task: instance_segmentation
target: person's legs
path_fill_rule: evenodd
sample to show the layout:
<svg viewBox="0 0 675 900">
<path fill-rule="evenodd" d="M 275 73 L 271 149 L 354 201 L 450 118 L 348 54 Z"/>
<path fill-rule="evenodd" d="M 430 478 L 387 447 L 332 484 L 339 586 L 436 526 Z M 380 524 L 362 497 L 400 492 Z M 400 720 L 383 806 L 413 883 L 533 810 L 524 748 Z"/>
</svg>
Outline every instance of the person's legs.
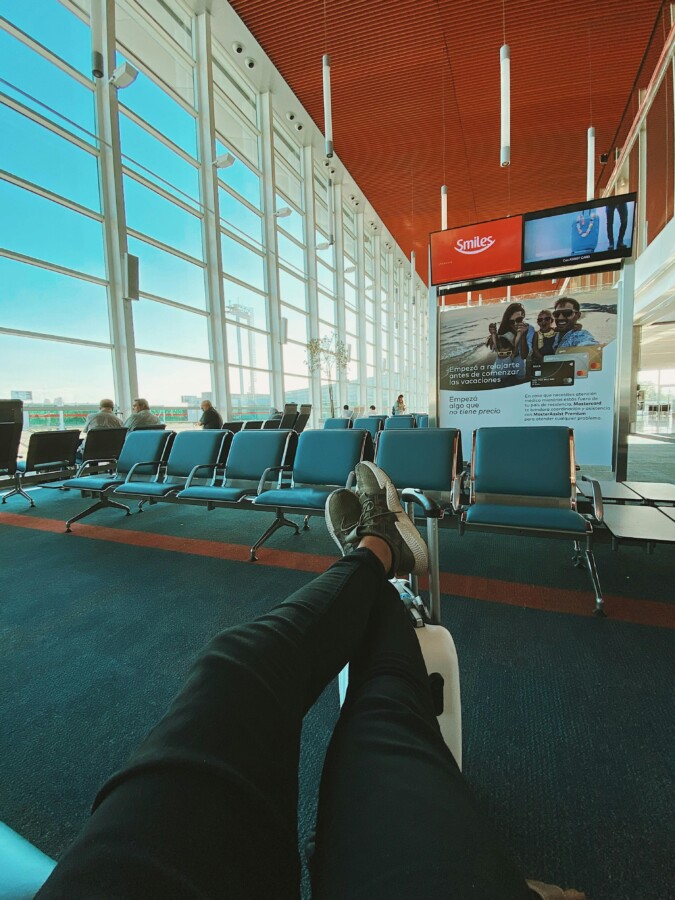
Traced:
<svg viewBox="0 0 675 900">
<path fill-rule="evenodd" d="M 622 202 L 617 206 L 620 220 L 620 226 L 617 241 L 617 248 L 624 246 L 624 241 L 628 220 L 628 211 L 626 202 Z"/>
<path fill-rule="evenodd" d="M 615 208 L 611 205 L 607 205 L 606 210 L 606 227 L 608 243 L 608 249 L 614 249 L 614 220 Z"/>
<path fill-rule="evenodd" d="M 91 819 L 38 895 L 42 898 L 129 900 L 152 897 L 173 898 L 285 898 L 299 895 L 299 861 L 297 845 L 297 772 L 302 718 L 324 688 L 354 654 L 365 633 L 372 605 L 386 587 L 385 571 L 375 555 L 364 548 L 337 562 L 326 572 L 256 621 L 221 632 L 208 646 L 167 714 L 134 754 L 126 768 L 107 783 L 97 797 Z"/>
<path fill-rule="evenodd" d="M 391 587 L 377 597 L 366 636 L 350 663 L 350 681 L 346 700 L 328 750 L 320 788 L 315 855 L 312 861 L 313 895 L 317 900 L 366 900 L 405 900 L 417 896 L 430 900 L 532 900 L 525 880 L 475 799 L 442 738 L 435 715 L 426 669 L 414 629 L 396 591 Z"/>
</svg>

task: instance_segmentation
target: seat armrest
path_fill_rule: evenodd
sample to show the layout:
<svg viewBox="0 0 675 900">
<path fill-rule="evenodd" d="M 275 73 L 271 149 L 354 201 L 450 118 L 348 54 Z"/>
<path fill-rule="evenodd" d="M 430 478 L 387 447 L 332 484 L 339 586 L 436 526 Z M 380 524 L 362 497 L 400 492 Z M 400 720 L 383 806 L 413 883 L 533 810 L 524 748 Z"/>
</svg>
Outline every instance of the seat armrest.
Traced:
<svg viewBox="0 0 675 900">
<path fill-rule="evenodd" d="M 428 497 L 419 489 L 407 488 L 402 491 L 401 497 L 404 502 L 412 502 L 422 507 L 426 518 L 443 518 L 444 513 L 441 507 L 432 499 Z"/>
<path fill-rule="evenodd" d="M 353 469 L 349 474 L 347 479 L 346 486 L 345 484 L 346 489 L 351 489 L 354 483 L 356 476 L 355 477 L 355 472 Z"/>
<path fill-rule="evenodd" d="M 292 467 L 285 465 L 281 465 L 279 466 L 269 467 L 265 469 L 259 481 L 256 494 L 258 495 L 262 493 L 265 488 L 265 483 L 269 478 L 271 473 L 278 472 L 281 474 L 292 471 Z"/>
<path fill-rule="evenodd" d="M 133 465 L 126 476 L 125 483 L 131 482 L 136 471 L 143 467 L 149 467 L 150 473 L 155 472 L 155 473 L 159 472 L 161 468 L 165 466 L 162 462 L 155 460 L 151 461 L 145 461 L 139 462 Z"/>
<path fill-rule="evenodd" d="M 592 478 L 582 475 L 581 480 L 588 482 L 591 486 L 592 492 L 593 514 L 598 523 L 602 523 L 604 519 L 604 510 L 601 490 L 598 481 Z"/>
<path fill-rule="evenodd" d="M 461 501 L 462 483 L 465 475 L 464 471 L 456 475 L 453 481 L 451 499 L 451 503 L 453 511 L 458 514 L 464 509 Z"/>
<path fill-rule="evenodd" d="M 80 477 L 85 471 L 87 467 L 92 467 L 106 464 L 117 463 L 117 459 L 113 457 L 110 458 L 92 459 L 84 461 L 77 470 L 77 477 Z"/>
<path fill-rule="evenodd" d="M 217 464 L 199 464 L 193 468 L 190 472 L 184 487 L 183 489 L 186 489 L 192 485 L 193 480 L 197 477 L 207 477 L 205 476 L 198 476 L 198 472 L 201 470 L 205 470 L 209 472 L 213 471 L 215 475 L 215 471 L 219 468 Z"/>
</svg>

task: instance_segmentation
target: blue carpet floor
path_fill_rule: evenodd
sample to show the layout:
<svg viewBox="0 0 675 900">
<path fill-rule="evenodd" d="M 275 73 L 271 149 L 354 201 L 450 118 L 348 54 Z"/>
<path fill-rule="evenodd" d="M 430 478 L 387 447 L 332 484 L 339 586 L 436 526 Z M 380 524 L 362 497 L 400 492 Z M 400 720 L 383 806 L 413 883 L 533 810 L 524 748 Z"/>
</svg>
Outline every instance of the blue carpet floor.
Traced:
<svg viewBox="0 0 675 900">
<path fill-rule="evenodd" d="M 443 617 L 458 647 L 462 682 L 465 775 L 528 876 L 585 889 L 590 900 L 665 900 L 674 885 L 673 729 L 674 629 L 513 606 L 519 590 L 562 587 L 590 593 L 585 574 L 569 566 L 569 552 L 550 542 L 509 540 L 441 533 L 442 571 L 504 580 L 509 592 L 509 604 L 448 595 L 443 598 Z M 311 579 L 311 573 L 265 564 L 265 549 L 259 565 L 0 524 L 0 760 L 0 818 L 57 858 L 85 821 L 93 795 L 162 714 L 202 645 L 219 629 L 253 617 Z M 246 546 L 268 523 L 269 515 L 158 506 L 130 519 L 110 510 L 87 521 L 115 529 L 225 541 Z M 616 553 L 600 541 L 597 554 L 604 590 L 620 598 L 668 605 L 673 602 L 673 554 L 666 547 L 649 557 L 639 548 L 622 548 Z M 313 826 L 319 775 L 327 743 L 338 712 L 336 685 L 330 685 L 306 719 L 302 747 L 299 814 L 301 840 Z M 285 529 L 269 542 L 276 550 L 333 556 L 334 547 L 319 522 L 298 538 Z M 84 506 L 80 498 L 41 490 L 36 511 L 15 502 L 11 508 L 27 519 L 41 517 L 62 520 Z"/>
</svg>

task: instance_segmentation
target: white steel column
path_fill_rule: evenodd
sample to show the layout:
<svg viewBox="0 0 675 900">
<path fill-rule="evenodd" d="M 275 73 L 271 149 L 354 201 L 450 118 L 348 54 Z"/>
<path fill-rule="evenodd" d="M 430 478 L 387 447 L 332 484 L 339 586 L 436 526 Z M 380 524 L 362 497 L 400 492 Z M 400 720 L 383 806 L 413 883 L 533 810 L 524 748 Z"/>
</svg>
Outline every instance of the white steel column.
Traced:
<svg viewBox="0 0 675 900">
<path fill-rule="evenodd" d="M 303 148 L 304 164 L 304 174 L 303 185 L 306 235 L 308 308 L 309 316 L 309 338 L 319 338 L 318 295 L 316 249 L 316 236 L 314 194 L 314 160 L 313 149 L 311 145 Z M 314 370 L 310 375 L 310 400 L 312 404 L 312 411 L 320 410 L 321 392 L 321 374 L 319 370 Z M 333 234 L 332 228 L 329 227 L 329 234 Z M 316 418 L 315 424 L 319 423 Z"/>
<path fill-rule="evenodd" d="M 364 235 L 365 229 L 364 212 L 356 213 L 356 243 L 357 257 L 356 261 L 357 267 L 356 275 L 357 313 L 358 367 L 359 391 L 359 400 L 357 405 L 364 406 L 367 394 L 366 387 L 367 370 L 366 365 L 366 326 L 365 303 L 365 242 Z"/>
<path fill-rule="evenodd" d="M 394 251 L 390 249 L 389 253 L 388 272 L 389 315 L 388 346 L 387 350 L 388 360 L 388 386 L 389 396 L 383 399 L 383 409 L 388 412 L 395 400 L 397 395 L 393 394 L 397 390 L 394 384 L 394 366 L 395 344 L 395 335 L 394 324 L 396 316 L 396 303 L 394 289 L 394 270 L 397 263 Z"/>
<path fill-rule="evenodd" d="M 381 263 L 382 241 L 379 233 L 374 238 L 373 246 L 374 268 L 374 285 L 373 290 L 374 312 L 374 358 L 373 362 L 375 373 L 375 405 L 379 411 L 382 407 L 382 368 L 381 361 L 383 357 L 382 336 L 381 283 Z M 370 413 L 367 408 L 365 414 Z"/>
<path fill-rule="evenodd" d="M 95 79 L 96 130 L 99 137 L 99 176 L 106 270 L 108 281 L 108 305 L 113 357 L 113 374 L 116 403 L 126 414 L 130 414 L 132 401 L 138 394 L 138 386 L 133 326 L 132 301 L 124 297 L 124 271 L 127 242 L 118 115 L 117 89 L 108 82 L 115 67 L 115 0 L 104 0 L 92 4 L 91 15 L 92 50 L 101 54 L 104 61 L 102 78 Z"/>
<path fill-rule="evenodd" d="M 336 184 L 334 188 L 335 232 L 336 286 L 335 295 L 336 299 L 337 333 L 340 340 L 346 343 L 345 304 L 344 277 L 344 247 L 343 224 L 343 190 L 341 184 Z M 336 402 L 339 408 L 344 402 L 342 398 L 347 397 L 346 382 L 346 373 L 342 371 L 338 373 L 338 389 Z"/>
<path fill-rule="evenodd" d="M 265 265 L 269 317 L 271 370 L 270 374 L 271 404 L 281 409 L 285 400 L 283 370 L 283 354 L 281 342 L 281 314 L 278 269 L 278 258 L 275 213 L 274 143 L 272 97 L 268 91 L 260 95 L 260 111 L 262 147 L 263 203 L 266 254 Z"/>
<path fill-rule="evenodd" d="M 428 401 L 429 423 L 431 427 L 440 427 L 439 392 L 439 342 L 438 338 L 439 328 L 439 308 L 436 288 L 430 283 L 428 290 L 427 302 L 428 316 L 427 328 L 428 366 Z M 429 273 L 431 270 L 431 252 L 429 247 L 428 253 Z"/>
<path fill-rule="evenodd" d="M 223 267 L 219 220 L 219 203 L 215 162 L 215 136 L 211 41 L 211 13 L 203 12 L 193 18 L 196 62 L 196 84 L 198 116 L 197 120 L 200 158 L 200 184 L 203 207 L 203 237 L 204 257 L 206 264 L 205 276 L 207 300 L 209 312 L 209 345 L 211 360 L 211 373 L 214 405 L 220 409 L 226 422 L 232 419 L 231 393 L 229 388 L 224 289 L 222 273 Z"/>
<path fill-rule="evenodd" d="M 628 446 L 628 437 L 630 429 L 630 417 L 631 401 L 635 391 L 637 372 L 633 370 L 634 359 L 632 343 L 634 334 L 633 320 L 634 312 L 635 262 L 631 259 L 625 261 L 618 287 L 617 324 L 617 370 L 615 386 L 614 459 L 613 466 L 616 481 L 624 481 L 627 476 Z"/>
</svg>

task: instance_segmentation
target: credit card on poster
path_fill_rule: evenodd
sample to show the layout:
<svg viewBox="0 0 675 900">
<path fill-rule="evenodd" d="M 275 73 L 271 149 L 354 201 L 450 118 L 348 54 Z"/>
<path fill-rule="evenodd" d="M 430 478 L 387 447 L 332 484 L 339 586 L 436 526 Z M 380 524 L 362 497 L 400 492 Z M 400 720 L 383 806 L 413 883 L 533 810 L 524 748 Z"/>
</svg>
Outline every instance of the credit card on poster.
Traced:
<svg viewBox="0 0 675 900">
<path fill-rule="evenodd" d="M 579 353 L 583 353 L 588 354 L 588 372 L 602 371 L 603 349 L 605 345 L 598 344 L 596 345 L 582 345 L 575 347 L 561 348 L 556 351 L 556 356 L 560 356 L 575 355 Z"/>
<path fill-rule="evenodd" d="M 551 387 L 569 387 L 574 384 L 575 374 L 575 364 L 574 360 L 562 360 L 557 358 L 552 362 L 544 362 L 533 366 L 531 379 L 530 383 L 532 388 Z"/>
<path fill-rule="evenodd" d="M 564 358 L 566 360 L 573 359 L 575 366 L 575 378 L 584 378 L 588 377 L 589 367 L 589 357 L 587 353 L 577 352 L 573 354 L 566 354 Z M 552 355 L 550 356 L 544 356 L 543 362 L 560 362 L 561 360 L 559 356 Z"/>
</svg>

